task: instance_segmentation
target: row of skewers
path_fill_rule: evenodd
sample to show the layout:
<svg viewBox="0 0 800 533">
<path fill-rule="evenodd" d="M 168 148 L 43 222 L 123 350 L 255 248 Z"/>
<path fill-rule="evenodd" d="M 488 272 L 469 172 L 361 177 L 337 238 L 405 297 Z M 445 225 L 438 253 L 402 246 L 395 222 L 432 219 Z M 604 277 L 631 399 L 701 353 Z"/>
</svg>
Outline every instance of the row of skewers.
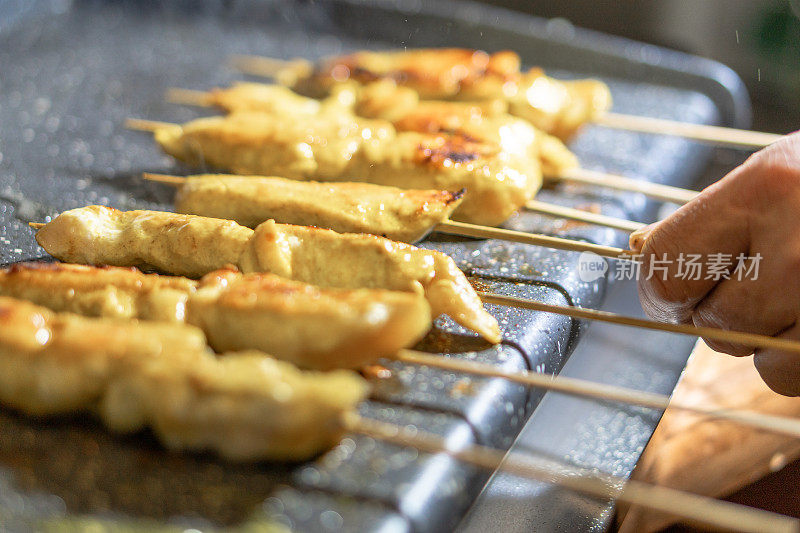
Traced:
<svg viewBox="0 0 800 533">
<path fill-rule="evenodd" d="M 170 448 L 211 449 L 232 459 L 305 459 L 333 445 L 347 429 L 412 443 L 394 428 L 354 418 L 353 408 L 368 392 L 367 382 L 349 370 L 387 356 L 415 363 L 504 378 L 556 390 L 662 408 L 668 398 L 581 382 L 508 374 L 446 358 L 407 351 L 429 330 L 432 319 L 444 313 L 493 344 L 502 338 L 497 321 L 483 309 L 481 300 L 576 316 L 731 339 L 758 346 L 779 343 L 786 350 L 800 351 L 796 344 L 765 337 L 653 323 L 477 293 L 449 256 L 410 245 L 431 231 L 475 231 L 474 223 L 498 224 L 527 202 L 541 183 L 540 169 L 575 163 L 560 141 L 509 115 L 484 115 L 491 106 L 445 102 L 384 113 L 378 103 L 403 101 L 393 93 L 377 98 L 392 85 L 377 79 L 382 84 L 335 89 L 325 102 L 304 98 L 279 87 L 256 87 L 275 108 L 238 111 L 184 125 L 154 125 L 156 141 L 179 159 L 247 174 L 279 174 L 286 177 L 234 176 L 156 177 L 180 186 L 176 206 L 180 214 L 145 211 L 122 212 L 96 205 L 69 211 L 37 229 L 37 240 L 48 253 L 69 264 L 15 266 L 0 275 L 1 319 L 20 325 L 1 342 L 12 377 L 0 383 L 0 399 L 35 415 L 93 408 L 113 430 L 132 431 L 149 424 Z M 798 436 L 800 430 L 794 420 L 761 419 L 747 412 L 710 414 Z M 484 64 L 484 80 L 459 77 L 459 87 L 491 87 L 490 79 L 503 62 L 496 58 Z M 575 246 L 619 257 L 624 251 L 541 236 L 544 246 Z M 566 135 L 575 130 L 575 117 L 567 113 L 560 121 L 551 117 L 551 132 Z M 609 484 L 587 479 L 582 489 L 609 496 Z M 664 509 L 633 488 L 623 499 Z M 364 119 L 344 104 L 374 111 L 391 120 Z M 375 183 L 302 183 L 285 178 L 341 181 L 356 178 Z M 463 459 L 484 465 L 493 452 L 483 450 Z M 776 527 L 784 523 L 757 513 L 746 516 Z M 706 507 L 691 516 L 724 523 L 720 515 L 709 518 Z M 44 387 L 59 373 L 64 385 L 51 391 Z M 128 267 L 143 267 L 172 275 L 145 274 Z M 745 524 L 726 513 L 724 525 Z M 421 87 L 405 95 L 429 95 Z M 459 227 L 449 216 L 470 221 Z M 671 505 L 682 495 L 666 494 Z"/>
</svg>

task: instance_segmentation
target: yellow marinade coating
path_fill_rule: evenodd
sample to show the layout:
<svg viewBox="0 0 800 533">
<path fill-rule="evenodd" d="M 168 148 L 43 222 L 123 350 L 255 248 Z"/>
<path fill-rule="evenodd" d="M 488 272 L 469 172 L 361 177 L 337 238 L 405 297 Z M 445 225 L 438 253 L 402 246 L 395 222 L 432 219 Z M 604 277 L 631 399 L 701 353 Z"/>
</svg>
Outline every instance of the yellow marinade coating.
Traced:
<svg viewBox="0 0 800 533">
<path fill-rule="evenodd" d="M 188 322 L 198 326 L 206 333 L 210 345 L 217 351 L 259 349 L 304 368 L 327 370 L 335 368 L 358 368 L 384 357 L 392 357 L 399 349 L 411 347 L 423 338 L 431 327 L 431 308 L 422 294 L 376 289 L 340 289 L 322 288 L 270 274 L 256 273 L 245 275 L 230 270 L 214 272 L 201 279 L 201 288 L 190 300 L 188 308 Z"/>
<path fill-rule="evenodd" d="M 199 282 L 185 278 L 142 273 L 134 269 L 115 267 L 97 267 L 56 263 L 52 264 L 19 264 L 0 271 L 0 295 L 23 299 L 56 311 L 64 311 L 92 317 L 135 318 L 161 321 L 186 322 L 201 328 L 216 352 L 257 349 L 302 367 L 319 370 L 360 367 L 414 345 L 427 333 L 431 324 L 430 307 L 422 294 L 374 289 L 326 289 L 268 274 L 243 274 L 230 269 L 211 272 Z"/>
<path fill-rule="evenodd" d="M 479 297 L 452 258 L 440 252 L 420 248 L 371 235 L 353 234 L 340 234 L 327 229 L 278 224 L 273 221 L 267 221 L 256 228 L 251 244 L 240 258 L 239 265 L 243 272 L 270 272 L 287 278 L 329 287 L 354 288 L 377 288 L 424 293 L 429 303 L 434 317 L 445 313 L 458 323 L 478 333 L 488 341 L 496 343 L 502 340 L 497 320 L 485 310 Z"/>
<path fill-rule="evenodd" d="M 217 88 L 208 93 L 208 101 L 228 112 L 259 112 L 279 116 L 290 122 L 296 114 L 315 115 L 329 113 L 354 113 L 365 118 L 389 120 L 398 131 L 455 135 L 476 141 L 498 145 L 502 150 L 541 160 L 543 172 L 547 175 L 555 175 L 579 165 L 577 159 L 559 139 L 535 127 L 528 121 L 509 114 L 509 101 L 498 99 L 479 102 L 466 102 L 433 100 L 421 101 L 412 90 L 385 79 L 362 86 L 346 82 L 337 86 L 332 96 L 322 101 L 300 96 L 285 87 L 258 83 L 240 83 L 224 89 Z M 592 80 L 560 84 L 548 78 L 554 93 L 563 92 L 561 99 L 570 98 L 569 93 L 562 86 L 588 87 Z M 557 126 L 536 107 L 526 113 L 529 118 L 538 124 L 547 121 L 548 130 Z M 565 106 L 565 118 L 570 119 L 581 116 L 583 100 L 577 99 L 571 106 Z M 522 110 L 520 97 L 512 100 L 515 109 Z M 540 80 L 537 86 L 541 91 L 545 82 Z"/>
<path fill-rule="evenodd" d="M 423 249 L 371 235 L 334 232 L 330 230 L 265 222 L 253 230 L 239 226 L 235 222 L 196 216 L 153 211 L 137 211 L 123 212 L 100 206 L 91 206 L 65 212 L 39 230 L 36 241 L 49 253 L 62 261 L 95 264 L 110 264 L 118 266 L 147 265 L 164 272 L 197 277 L 231 263 L 245 273 L 267 272 L 291 279 L 325 287 L 352 289 L 367 288 L 423 293 L 431 306 L 433 317 L 445 313 L 462 325 L 477 332 L 492 343 L 500 341 L 498 321 L 485 311 L 477 294 L 451 258 L 440 252 Z M 169 249 L 179 249 L 183 253 L 169 254 Z M 193 240 L 187 244 L 183 240 L 186 235 Z M 194 249 L 199 258 L 188 255 Z"/>
<path fill-rule="evenodd" d="M 428 48 L 377 52 L 363 51 L 327 59 L 315 65 L 305 61 L 292 62 L 275 76 L 277 81 L 303 94 L 322 97 L 329 94 L 342 84 L 368 85 L 380 81 L 389 81 L 401 87 L 415 90 L 423 100 L 446 100 L 481 101 L 499 99 L 508 102 L 508 112 L 532 122 L 535 127 L 565 140 L 575 133 L 580 126 L 609 110 L 611 106 L 611 94 L 605 83 L 595 80 L 562 81 L 547 77 L 539 67 L 522 72 L 520 57 L 512 51 L 502 51 L 490 54 L 480 50 L 453 48 Z"/>
<path fill-rule="evenodd" d="M 228 115 L 198 119 L 183 125 L 158 128 L 154 133 L 155 139 L 168 154 L 190 165 L 210 167 L 245 175 L 274 175 L 299 180 L 366 182 L 409 189 L 466 190 L 463 203 L 456 210 L 452 218 L 479 224 L 498 225 L 507 219 L 538 191 L 542 181 L 540 160 L 525 153 L 504 151 L 502 146 L 456 135 L 422 133 L 409 131 L 399 132 L 388 122 L 355 117 L 350 113 L 329 113 L 322 115 L 297 115 L 290 118 L 279 114 L 247 112 L 237 112 Z"/>
<path fill-rule="evenodd" d="M 242 225 L 252 228 L 269 219 L 284 223 L 326 228 L 343 233 L 370 233 L 398 241 L 412 243 L 421 240 L 439 223 L 446 221 L 461 202 L 461 192 L 426 190 L 409 190 L 363 183 L 305 182 L 276 177 L 221 175 L 189 176 L 176 195 L 175 210 L 181 213 L 233 220 Z"/>
<path fill-rule="evenodd" d="M 53 263 L 21 263 L 0 271 L 0 295 L 29 301 L 56 311 L 65 311 L 91 317 L 122 318 L 138 318 L 158 321 L 181 322 L 185 320 L 187 299 L 196 288 L 197 282 L 186 278 L 142 273 L 134 268 L 97 267 L 75 264 Z"/>
<path fill-rule="evenodd" d="M 288 363 L 277 361 L 259 352 L 230 353 L 218 358 L 207 351 L 201 330 L 185 325 L 83 317 L 48 310 L 23 301 L 0 297 L 0 402 L 26 413 L 39 416 L 80 411 L 95 411 L 112 431 L 135 432 L 149 425 L 168 448 L 176 450 L 211 450 L 230 460 L 301 460 L 314 456 L 338 442 L 343 430 L 341 418 L 367 395 L 367 383 L 353 372 L 339 371 L 326 373 L 302 372 Z"/>
<path fill-rule="evenodd" d="M 103 206 L 89 206 L 64 212 L 37 232 L 36 240 L 50 255 L 68 263 L 146 268 L 197 279 L 210 272 L 237 263 L 254 231 L 235 222 L 156 211 L 121 211 Z"/>
</svg>

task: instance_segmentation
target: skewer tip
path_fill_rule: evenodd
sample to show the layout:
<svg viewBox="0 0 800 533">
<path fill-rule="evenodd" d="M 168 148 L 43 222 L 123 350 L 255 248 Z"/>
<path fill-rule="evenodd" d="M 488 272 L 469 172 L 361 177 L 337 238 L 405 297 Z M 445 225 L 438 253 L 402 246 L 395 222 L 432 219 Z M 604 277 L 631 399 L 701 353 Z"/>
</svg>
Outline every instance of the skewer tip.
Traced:
<svg viewBox="0 0 800 533">
<path fill-rule="evenodd" d="M 169 88 L 165 94 L 165 100 L 170 103 L 203 107 L 209 107 L 212 105 L 210 101 L 210 95 L 208 92 L 181 88 Z"/>
<path fill-rule="evenodd" d="M 28 225 L 35 230 L 37 230 L 37 231 L 46 225 L 45 223 L 30 222 Z"/>
<path fill-rule="evenodd" d="M 173 186 L 178 187 L 182 185 L 186 182 L 187 178 L 179 176 L 160 174 L 143 172 L 142 176 L 144 180 L 165 184 Z"/>
<path fill-rule="evenodd" d="M 125 128 L 138 131 L 155 132 L 160 129 L 176 126 L 177 124 L 166 122 L 132 118 L 126 119 L 124 124 Z"/>
</svg>

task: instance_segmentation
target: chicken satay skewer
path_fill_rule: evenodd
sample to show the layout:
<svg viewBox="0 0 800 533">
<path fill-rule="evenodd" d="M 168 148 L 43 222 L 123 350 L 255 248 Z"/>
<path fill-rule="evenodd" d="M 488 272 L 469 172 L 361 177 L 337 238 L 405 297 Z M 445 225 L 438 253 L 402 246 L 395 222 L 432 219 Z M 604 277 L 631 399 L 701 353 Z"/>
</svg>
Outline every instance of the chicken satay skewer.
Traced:
<svg viewBox="0 0 800 533">
<path fill-rule="evenodd" d="M 143 264 L 168 273 L 199 277 L 229 264 L 238 264 L 244 272 L 270 272 L 301 281 L 332 287 L 349 288 L 359 287 L 425 290 L 435 316 L 448 313 L 458 322 L 496 343 L 501 339 L 497 321 L 486 312 L 481 303 L 503 305 L 659 331 L 665 331 L 754 347 L 776 349 L 800 354 L 800 342 L 763 335 L 688 325 L 666 323 L 589 309 L 540 303 L 533 300 L 475 291 L 449 256 L 371 235 L 339 234 L 329 230 L 279 224 L 269 221 L 252 230 L 227 220 L 154 211 L 120 212 L 100 205 L 64 212 L 48 224 L 31 224 L 37 230 L 36 241 L 49 253 L 62 261 L 87 264 L 111 264 L 117 266 L 138 266 Z M 378 259 L 380 268 L 362 272 L 334 262 L 346 255 L 355 265 Z"/>
<path fill-rule="evenodd" d="M 500 470 L 525 478 L 530 478 L 564 487 L 574 491 L 602 498 L 609 498 L 676 516 L 691 523 L 702 524 L 718 529 L 751 533 L 773 532 L 778 533 L 798 532 L 798 524 L 795 519 L 775 513 L 664 487 L 607 475 L 594 474 L 559 461 L 536 461 L 532 457 L 480 445 L 471 445 L 454 449 L 444 437 L 416 429 L 405 428 L 392 424 L 351 414 L 343 416 L 345 426 L 349 431 L 402 446 L 407 446 L 428 453 L 441 453 L 473 465 L 493 470 Z"/>
<path fill-rule="evenodd" d="M 599 383 L 536 373 L 510 373 L 496 367 L 401 348 L 415 343 L 429 329 L 430 312 L 408 303 L 418 297 L 407 293 L 391 295 L 377 291 L 362 290 L 361 295 L 369 302 L 360 317 L 354 306 L 353 291 L 321 291 L 268 274 L 242 274 L 226 270 L 214 272 L 197 281 L 179 277 L 142 273 L 134 269 L 115 267 L 100 267 L 55 263 L 14 264 L 0 273 L 0 297 L 19 298 L 54 311 L 111 319 L 132 318 L 156 322 L 185 323 L 198 327 L 204 332 L 210 346 L 219 352 L 247 349 L 256 349 L 307 369 L 322 370 L 354 368 L 377 361 L 382 356 L 402 361 L 484 376 L 501 377 L 527 385 L 586 397 L 660 409 L 664 409 L 670 401 L 668 397 Z M 670 406 L 800 438 L 800 421 L 778 417 L 764 417 L 734 410 L 718 412 L 696 406 Z M 375 331 L 364 325 L 380 309 L 389 329 L 374 321 Z M 338 316 L 331 307 L 331 302 L 342 309 Z"/>
<path fill-rule="evenodd" d="M 91 318 L 136 319 L 158 322 L 185 323 L 198 327 L 205 333 L 209 345 L 217 351 L 256 349 L 307 369 L 355 368 L 372 363 L 382 357 L 482 376 L 501 377 L 530 386 L 598 399 L 660 409 L 670 406 L 790 435 L 800 438 L 800 420 L 763 416 L 733 410 L 717 412 L 694 406 L 676 406 L 665 396 L 581 380 L 541 374 L 508 372 L 493 366 L 403 349 L 417 342 L 427 331 L 431 321 L 430 313 L 421 302 L 408 304 L 421 297 L 405 293 L 390 295 L 383 291 L 362 290 L 360 299 L 367 301 L 360 315 L 351 291 L 325 291 L 269 274 L 244 275 L 231 270 L 216 271 L 197 281 L 179 277 L 145 274 L 134 269 L 115 267 L 98 267 L 58 263 L 14 264 L 0 273 L 0 297 L 20 298 L 55 312 L 70 312 Z M 385 315 L 385 320 L 372 320 L 373 329 L 363 324 L 376 314 Z M 338 315 L 332 307 L 342 309 Z"/>
<path fill-rule="evenodd" d="M 512 372 L 487 364 L 430 354 L 413 350 L 404 349 L 393 357 L 399 361 L 487 377 L 497 377 L 534 388 L 539 388 L 576 396 L 661 410 L 669 408 L 695 413 L 714 419 L 724 420 L 795 438 L 800 438 L 800 419 L 763 414 L 755 412 L 735 409 L 722 410 L 675 402 L 669 396 L 580 379 L 528 371 Z"/>
<path fill-rule="evenodd" d="M 633 179 L 613 174 L 561 165 L 561 167 L 545 168 L 544 178 L 548 181 L 578 183 L 616 190 L 640 193 L 658 200 L 680 204 L 686 203 L 694 198 L 698 193 L 690 190 Z M 243 106 L 243 110 L 255 110 L 272 111 L 278 100 L 284 99 L 288 96 L 282 93 L 276 94 L 269 93 L 269 98 L 262 94 L 256 97 L 246 91 L 230 95 L 226 100 L 223 109 L 229 112 L 235 109 L 230 105 L 231 100 Z M 216 93 L 177 88 L 167 90 L 166 99 L 174 103 L 204 107 L 216 107 L 222 104 L 215 100 L 215 95 L 225 95 L 227 90 L 223 90 Z M 298 95 L 292 95 L 292 101 L 288 103 L 294 107 L 300 106 L 301 112 L 318 112 L 318 107 L 303 105 L 315 101 L 310 99 L 306 102 L 296 102 L 304 98 Z M 565 218 L 593 223 L 598 223 L 579 218 L 581 213 L 569 212 L 571 216 Z M 534 203 L 524 206 L 528 209 L 541 212 L 542 206 Z M 263 87 L 258 84 L 246 84 L 241 87 Z M 423 126 L 430 126 L 429 122 L 422 121 Z"/>
<path fill-rule="evenodd" d="M 578 241 L 545 235 L 491 227 L 447 220 L 441 222 L 433 228 L 437 232 L 460 236 L 483 238 L 492 238 L 532 245 L 572 251 L 588 251 L 604 257 L 619 259 L 632 259 L 632 252 L 621 248 Z M 163 123 L 136 119 L 128 120 L 128 127 L 150 131 L 162 127 Z"/>
<path fill-rule="evenodd" d="M 590 123 L 606 127 L 653 134 L 678 136 L 713 144 L 750 149 L 760 149 L 781 139 L 784 135 L 749 130 L 705 125 L 605 111 L 587 117 Z M 267 57 L 242 55 L 233 57 L 232 62 L 235 67 L 245 73 L 273 79 L 281 84 L 291 86 L 300 78 L 310 77 L 313 73 L 314 67 L 312 63 L 306 60 L 281 60 Z M 430 50 L 435 54 L 437 50 Z"/>
<path fill-rule="evenodd" d="M 445 191 L 403 191 L 392 187 L 342 182 L 338 183 L 300 182 L 278 178 L 223 176 L 219 178 L 229 182 L 225 186 L 220 182 L 214 196 L 221 201 L 213 203 L 220 206 L 220 213 L 226 213 L 218 218 L 231 218 L 244 225 L 251 225 L 235 215 L 240 203 L 248 204 L 243 207 L 248 213 L 248 219 L 257 209 L 256 204 L 261 203 L 253 198 L 264 198 L 272 193 L 277 203 L 279 194 L 275 188 L 267 188 L 267 181 L 294 182 L 298 189 L 303 188 L 313 190 L 312 186 L 328 193 L 332 190 L 362 188 L 369 191 L 382 191 L 400 196 L 410 196 L 419 201 L 419 208 L 432 215 L 431 206 L 436 203 L 436 195 L 443 200 L 454 195 Z M 529 201 L 525 207 L 531 211 L 550 216 L 631 232 L 641 228 L 644 224 L 624 219 L 597 214 L 582 210 L 536 201 Z M 160 174 L 143 173 L 143 179 L 172 186 L 179 189 L 180 204 L 191 210 L 177 208 L 179 212 L 217 217 L 219 213 L 202 212 L 196 211 L 198 207 L 206 204 L 211 192 L 211 185 L 204 187 L 193 183 L 187 187 L 188 179 L 184 177 Z M 237 184 L 243 184 L 254 194 L 260 178 L 265 194 L 244 195 L 244 191 L 236 192 Z M 383 229 L 370 231 L 397 240 L 406 241 L 406 238 L 399 238 L 387 233 Z M 397 206 L 397 218 L 401 217 L 409 203 L 404 202 Z M 362 231 L 364 227 L 343 229 L 330 226 L 334 230 L 353 232 Z M 409 213 L 407 218 L 414 218 L 411 222 L 423 222 L 423 217 L 419 212 L 412 217 Z M 236 203 L 228 203 L 223 210 L 221 206 L 225 196 L 230 196 Z M 272 218 L 278 220 L 278 216 L 270 214 L 265 209 L 263 218 L 259 222 Z M 448 213 L 446 209 L 435 212 L 444 215 Z M 389 205 L 386 210 L 392 210 L 395 205 Z M 281 222 L 296 223 L 303 223 L 287 220 Z M 415 234 L 414 240 L 421 239 Z M 212 174 L 206 179 L 212 179 Z M 410 231 L 401 233 L 415 233 Z"/>
<path fill-rule="evenodd" d="M 168 449 L 212 450 L 231 460 L 308 459 L 335 445 L 345 431 L 385 431 L 388 426 L 359 419 L 352 411 L 368 394 L 368 384 L 354 373 L 343 371 L 324 373 L 302 372 L 287 363 L 273 360 L 259 352 L 234 353 L 218 358 L 205 351 L 203 333 L 190 326 L 87 318 L 55 312 L 21 301 L 0 297 L 0 368 L 0 401 L 33 416 L 95 409 L 108 428 L 129 434 L 149 425 Z M 497 460 L 475 464 L 495 469 L 501 463 Z M 611 494 L 613 483 L 594 484 Z M 460 451 L 468 461 L 471 449 Z M 430 444 L 423 433 L 420 443 Z M 438 452 L 427 445 L 425 451 Z M 495 459 L 503 459 L 499 450 Z M 582 485 L 573 480 L 570 486 Z"/>
</svg>

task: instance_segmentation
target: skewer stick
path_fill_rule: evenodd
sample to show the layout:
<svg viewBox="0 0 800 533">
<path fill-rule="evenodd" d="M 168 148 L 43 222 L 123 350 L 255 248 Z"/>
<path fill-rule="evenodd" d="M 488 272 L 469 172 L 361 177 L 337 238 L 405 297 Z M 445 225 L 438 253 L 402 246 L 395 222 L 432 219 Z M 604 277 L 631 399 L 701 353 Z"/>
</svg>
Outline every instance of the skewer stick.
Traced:
<svg viewBox="0 0 800 533">
<path fill-rule="evenodd" d="M 622 315 L 591 309 L 542 303 L 533 300 L 513 297 L 483 292 L 478 293 L 483 302 L 493 304 L 522 308 L 568 316 L 572 318 L 593 320 L 621 325 L 693 336 L 724 342 L 739 344 L 756 348 L 770 348 L 800 354 L 800 342 L 757 334 L 682 324 L 666 323 Z"/>
<path fill-rule="evenodd" d="M 559 181 L 568 181 L 642 193 L 657 199 L 681 204 L 686 203 L 695 197 L 699 193 L 675 187 L 667 186 L 600 172 L 577 168 L 566 171 L 556 176 L 548 176 L 547 179 Z M 139 131 L 154 132 L 161 128 L 176 126 L 177 124 L 165 122 L 130 118 L 125 121 L 125 128 Z"/>
<path fill-rule="evenodd" d="M 124 124 L 125 127 L 132 130 L 150 132 L 154 132 L 160 129 L 172 127 L 178 125 L 173 123 L 133 118 L 127 118 Z"/>
<path fill-rule="evenodd" d="M 783 135 L 731 128 L 688 123 L 656 118 L 614 113 L 607 113 L 595 119 L 595 124 L 607 127 L 640 132 L 678 136 L 716 144 L 748 148 L 762 148 L 781 139 Z"/>
<path fill-rule="evenodd" d="M 698 192 L 680 188 L 643 181 L 586 169 L 576 168 L 565 171 L 559 175 L 546 177 L 551 180 L 572 182 L 640 193 L 659 200 L 680 204 L 686 204 L 697 196 Z"/>
<path fill-rule="evenodd" d="M 681 324 L 666 323 L 622 315 L 591 309 L 542 303 L 533 300 L 482 292 L 477 292 L 482 301 L 486 303 L 522 308 L 568 316 L 572 318 L 594 320 L 621 325 L 693 336 L 759 348 L 770 348 L 800 354 L 800 342 L 757 334 Z M 522 234 L 525 238 L 544 239 L 554 239 L 551 237 L 534 235 L 508 230 L 500 230 L 504 236 L 507 232 Z M 458 227 L 464 226 L 482 228 L 470 224 L 447 222 Z M 32 227 L 38 230 L 46 224 L 40 223 L 28 223 Z M 563 239 L 557 239 L 571 244 L 582 244 Z M 496 228 L 486 228 L 491 231 Z"/>
<path fill-rule="evenodd" d="M 165 94 L 165 98 L 168 102 L 178 104 L 205 107 L 211 107 L 210 97 L 209 92 L 179 88 L 169 88 Z"/>
<path fill-rule="evenodd" d="M 632 232 L 644 225 L 640 223 L 599 215 L 543 202 L 531 201 L 525 207 L 534 211 L 570 219 L 583 221 L 588 223 L 607 226 Z M 143 173 L 143 178 L 146 180 L 177 187 L 185 184 L 186 178 L 178 176 L 148 173 Z M 530 234 L 522 232 L 525 236 Z"/>
<path fill-rule="evenodd" d="M 146 172 L 141 175 L 145 180 L 168 185 L 176 187 L 179 187 L 185 184 L 187 180 L 187 178 L 180 176 L 168 175 L 164 174 L 148 173 Z"/>
<path fill-rule="evenodd" d="M 592 120 L 594 124 L 611 128 L 647 133 L 678 136 L 720 145 L 749 148 L 762 148 L 779 140 L 784 135 L 731 128 L 689 123 L 649 117 L 608 112 Z M 263 56 L 239 55 L 231 58 L 231 65 L 245 73 L 270 78 L 274 78 L 283 70 L 304 60 L 287 61 Z"/>
<path fill-rule="evenodd" d="M 269 78 L 274 78 L 281 70 L 299 63 L 307 61 L 303 60 L 283 60 L 266 56 L 244 55 L 235 55 L 230 58 L 230 65 L 244 73 Z"/>
<path fill-rule="evenodd" d="M 715 499 L 636 481 L 629 481 L 613 476 L 592 474 L 570 465 L 560 463 L 556 465 L 534 462 L 533 458 L 475 444 L 454 450 L 444 437 L 427 432 L 408 428 L 351 414 L 344 418 L 344 425 L 349 431 L 402 446 L 409 446 L 426 453 L 445 454 L 467 463 L 492 470 L 500 469 L 518 476 L 555 484 L 575 491 L 602 498 L 611 498 L 690 521 L 728 530 L 751 533 L 774 532 L 798 532 L 798 523 L 794 519 L 769 512 Z"/>
<path fill-rule="evenodd" d="M 440 222 L 434 227 L 434 231 L 447 234 L 471 237 L 497 239 L 571 251 L 588 251 L 604 257 L 630 259 L 633 257 L 633 252 L 619 248 L 537 234 L 452 221 Z M 144 178 L 148 180 L 164 183 L 175 186 L 182 184 L 185 179 L 180 177 L 145 173 Z"/>
<path fill-rule="evenodd" d="M 568 251 L 591 252 L 604 257 L 619 259 L 635 260 L 637 256 L 635 252 L 620 248 L 561 238 L 500 228 L 496 228 L 453 221 L 446 221 L 435 225 L 434 231 L 452 235 L 492 239 L 497 239 Z"/>
<path fill-rule="evenodd" d="M 633 232 L 645 226 L 645 224 L 620 218 L 612 217 L 576 209 L 534 200 L 530 200 L 524 205 L 527 210 L 556 217 L 583 222 L 595 225 L 602 226 L 629 232 Z"/>
<path fill-rule="evenodd" d="M 394 357 L 400 361 L 480 376 L 501 378 L 520 384 L 582 397 L 615 402 L 661 410 L 669 408 L 695 413 L 711 418 L 729 421 L 763 430 L 800 439 L 800 419 L 763 414 L 750 411 L 727 409 L 717 410 L 671 401 L 669 396 L 584 380 L 559 376 L 553 376 L 536 372 L 511 372 L 500 369 L 492 365 L 463 360 L 411 350 L 402 350 Z"/>
</svg>

